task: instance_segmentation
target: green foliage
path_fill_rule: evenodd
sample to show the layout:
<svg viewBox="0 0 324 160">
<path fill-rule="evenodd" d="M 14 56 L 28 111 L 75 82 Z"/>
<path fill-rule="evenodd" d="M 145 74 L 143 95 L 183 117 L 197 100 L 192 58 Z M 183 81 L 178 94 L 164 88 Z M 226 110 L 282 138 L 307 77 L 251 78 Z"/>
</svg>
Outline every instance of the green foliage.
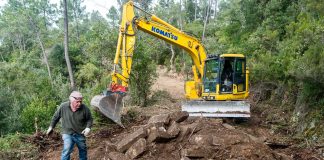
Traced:
<svg viewBox="0 0 324 160">
<path fill-rule="evenodd" d="M 122 123 L 125 124 L 133 122 L 138 118 L 140 114 L 139 111 L 136 110 L 135 107 L 132 107 L 128 109 L 125 115 L 123 115 L 122 119 Z"/>
<path fill-rule="evenodd" d="M 182 67 L 181 60 L 180 56 L 177 56 L 175 59 L 175 68 L 177 73 L 180 73 L 182 68 L 180 67 Z"/>
<path fill-rule="evenodd" d="M 115 122 L 108 118 L 104 115 L 98 110 L 99 111 L 96 111 L 92 112 L 92 115 L 95 123 L 93 124 L 98 125 L 100 126 L 101 124 L 102 126 L 113 125 L 115 124 Z"/>
<path fill-rule="evenodd" d="M 64 57 L 64 47 L 62 45 L 56 44 L 51 48 L 50 54 L 49 52 L 48 58 L 49 62 L 53 69 L 52 68 L 53 73 L 58 74 L 58 73 L 67 75 L 68 74 L 67 71 L 66 63 Z M 61 67 L 56 67 L 56 66 L 60 66 Z"/>
<path fill-rule="evenodd" d="M 185 7 L 186 7 L 186 17 L 188 22 L 193 22 L 195 17 L 195 5 L 193 0 L 188 0 Z"/>
<path fill-rule="evenodd" d="M 95 84 L 96 80 L 96 77 L 99 77 L 101 75 L 98 68 L 93 64 L 92 63 L 88 63 L 84 65 L 83 65 L 78 72 L 76 77 L 78 82 L 81 83 L 80 86 L 84 86 L 84 84 L 90 84 L 88 85 Z"/>
<path fill-rule="evenodd" d="M 156 104 L 166 104 L 167 101 L 174 102 L 175 102 L 175 101 L 170 94 L 171 93 L 166 92 L 168 91 L 163 90 L 160 90 L 156 91 L 153 93 L 151 98 L 150 99 L 150 103 L 151 105 Z"/>
<path fill-rule="evenodd" d="M 188 34 L 198 38 L 199 39 L 201 39 L 202 34 L 203 30 L 203 23 L 201 22 L 196 21 L 192 23 L 190 23 L 185 25 L 184 29 Z"/>
<path fill-rule="evenodd" d="M 23 139 L 25 136 L 26 135 L 16 134 L 10 134 L 3 137 L 0 137 L 0 157 L 4 159 L 37 159 L 37 148 L 33 145 L 29 143 L 23 141 Z M 28 147 L 28 151 L 26 154 L 26 150 Z"/>
<path fill-rule="evenodd" d="M 318 1 L 312 0 L 269 0 L 265 1 L 253 0 L 239 0 L 227 1 L 223 0 L 219 2 L 218 13 L 209 17 L 203 42 L 205 49 L 211 54 L 236 53 L 242 53 L 246 55 L 253 83 L 267 82 L 287 86 L 287 90 L 292 90 L 296 96 L 293 100 L 305 102 L 310 119 L 324 120 L 322 105 L 323 107 L 324 73 L 324 51 L 323 47 L 324 21 L 324 5 L 323 0 Z M 0 114 L 0 135 L 22 131 L 33 132 L 34 117 L 40 117 L 46 121 L 39 113 L 50 115 L 49 106 L 54 106 L 66 98 L 70 92 L 69 87 L 69 79 L 64 55 L 63 40 L 63 26 L 60 9 L 46 1 L 37 1 L 33 0 L 23 1 L 11 0 L 1 8 L 0 15 Z M 109 73 L 113 67 L 113 62 L 118 34 L 119 11 L 114 7 L 110 8 L 106 19 L 97 12 L 86 13 L 81 1 L 69 1 L 69 53 L 76 82 L 79 88 L 87 98 L 91 99 L 92 95 L 101 93 L 110 81 Z M 156 76 L 155 69 L 156 64 L 169 66 L 171 57 L 169 44 L 157 39 L 137 33 L 140 39 L 133 58 L 133 67 L 130 79 L 130 92 L 134 103 L 143 106 L 147 105 L 151 87 Z M 174 26 L 200 39 L 204 28 L 204 21 L 209 2 L 205 0 L 198 1 L 194 0 L 184 1 L 160 0 L 154 7 L 153 13 Z M 183 70 L 187 75 L 191 74 L 191 58 L 187 54 L 183 54 L 180 48 L 174 47 L 175 54 L 174 65 L 177 72 Z M 50 69 L 52 74 L 52 81 L 49 80 L 48 73 L 42 53 L 42 47 L 42 43 L 48 57 Z M 153 5 L 151 0 L 134 1 L 149 11 Z M 44 127 L 43 122 L 39 122 L 39 127 Z M 212 6 L 210 14 L 214 13 Z M 123 0 L 119 4 L 127 2 Z M 84 102 L 89 103 L 88 99 Z"/>
<path fill-rule="evenodd" d="M 304 82 L 302 88 L 303 86 L 301 93 L 301 99 L 311 106 L 314 107 L 318 107 L 322 108 L 322 107 L 324 100 L 322 95 L 324 94 L 323 88 L 324 87 L 320 85 L 322 84 L 311 82 Z"/>
<path fill-rule="evenodd" d="M 133 58 L 134 59 L 133 64 L 132 70 L 130 78 L 130 88 L 131 102 L 134 104 L 144 107 L 148 104 L 148 100 L 150 93 L 151 86 L 153 85 L 156 75 L 156 64 L 152 61 L 150 57 L 146 51 L 147 50 L 149 46 L 145 46 L 143 42 L 139 42 Z"/>
<path fill-rule="evenodd" d="M 119 17 L 117 9 L 113 6 L 111 7 L 110 8 L 106 16 L 107 16 L 110 22 L 110 23 L 113 27 L 118 25 L 119 19 Z"/>
<path fill-rule="evenodd" d="M 153 48 L 152 55 L 151 54 L 152 59 L 154 59 L 157 64 L 160 65 L 164 65 L 169 67 L 170 65 L 170 60 L 171 56 L 170 52 L 170 48 L 169 48 L 161 43 L 160 42 L 161 41 L 156 41 L 159 42 L 155 44 Z M 158 49 L 160 50 L 153 50 L 158 46 L 162 46 Z"/>
<path fill-rule="evenodd" d="M 30 145 L 32 144 L 28 144 L 21 141 L 21 135 L 17 134 L 12 134 L 8 135 L 4 136 L 6 137 L 1 137 L 0 140 L 0 151 L 13 151 L 13 149 L 19 149 L 34 148 Z"/>
<path fill-rule="evenodd" d="M 221 53 L 243 53 L 248 57 L 247 61 L 250 69 L 252 84 L 268 82 L 274 84 L 279 84 L 286 87 L 286 89 L 294 92 L 286 98 L 294 101 L 288 103 L 291 105 L 283 105 L 280 109 L 285 111 L 289 111 L 291 115 L 295 112 L 299 113 L 301 109 L 304 113 L 296 115 L 298 120 L 295 125 L 295 129 L 302 128 L 306 131 L 305 135 L 312 137 L 312 135 L 321 135 L 318 129 L 311 127 L 309 121 L 316 125 L 320 124 L 324 119 L 322 108 L 323 104 L 324 76 L 323 42 L 324 28 L 323 13 L 324 3 L 312 0 L 302 1 L 281 0 L 259 1 L 255 0 L 245 1 L 222 1 L 215 26 L 215 34 L 217 38 L 216 44 L 213 48 L 207 37 L 206 46 Z M 273 100 L 278 101 L 278 99 Z"/>
<path fill-rule="evenodd" d="M 149 7 L 152 2 L 152 0 L 135 0 L 134 2 L 138 3 L 140 7 L 144 9 L 145 10 L 149 10 Z"/>
<path fill-rule="evenodd" d="M 21 111 L 33 100 L 33 97 L 42 97 L 46 99 L 52 98 L 55 99 L 57 95 L 54 92 L 47 76 L 46 70 L 42 69 L 35 68 L 29 64 L 21 64 L 13 62 L 14 63 L 3 63 L 0 69 L 0 76 L 2 77 L 0 80 L 0 85 L 2 86 L 0 90 L 1 100 L 1 108 L 3 111 L 0 115 L 0 117 L 4 117 L 0 121 L 1 125 L 0 130 L 1 128 L 0 135 L 16 131 L 21 131 L 24 127 L 19 119 Z M 60 83 L 59 86 L 63 86 Z M 37 79 L 37 81 L 34 80 Z"/>
<path fill-rule="evenodd" d="M 38 127 L 37 129 L 41 131 L 45 130 L 49 125 L 49 123 L 56 109 L 56 102 L 52 100 L 46 101 L 44 99 L 40 98 L 34 98 L 28 106 L 23 109 L 20 115 L 20 120 L 22 124 L 24 132 L 29 133 L 36 131 L 36 126 Z"/>
<path fill-rule="evenodd" d="M 0 136 L 5 135 L 9 133 L 12 133 L 20 129 L 21 128 L 21 124 L 19 121 L 20 102 L 24 103 L 23 102 L 23 100 L 20 100 L 11 98 L 7 98 L 7 99 L 1 97 L 14 97 L 13 94 L 14 94 L 13 91 L 4 91 L 2 88 L 0 91 L 1 92 L 0 95 L 1 99 L 0 100 L 1 103 L 0 108 L 1 109 L 0 116 Z"/>
<path fill-rule="evenodd" d="M 109 28 L 107 25 L 106 20 L 101 17 L 97 15 L 94 15 L 90 20 L 88 26 L 87 25 L 88 28 L 81 37 L 80 40 L 82 42 L 77 42 L 78 44 L 82 46 L 84 52 L 82 56 L 83 56 L 83 59 L 82 59 L 84 63 L 88 61 L 101 68 L 107 69 L 108 68 L 112 68 L 112 60 L 113 60 L 116 48 L 116 44 L 118 36 L 118 30 Z"/>
<path fill-rule="evenodd" d="M 6 137 L 2 138 L 0 138 L 0 147 L 2 151 L 6 151 L 11 149 L 12 148 L 20 147 L 18 146 L 21 144 L 20 137 L 17 135 L 7 135 Z"/>
</svg>

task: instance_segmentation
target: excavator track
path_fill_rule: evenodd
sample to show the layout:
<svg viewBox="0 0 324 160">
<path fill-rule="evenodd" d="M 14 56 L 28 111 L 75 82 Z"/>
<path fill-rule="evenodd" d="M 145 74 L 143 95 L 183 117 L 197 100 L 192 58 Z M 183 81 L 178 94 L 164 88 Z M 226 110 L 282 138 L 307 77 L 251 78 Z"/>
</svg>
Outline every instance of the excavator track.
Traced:
<svg viewBox="0 0 324 160">
<path fill-rule="evenodd" d="M 192 101 L 186 101 L 182 102 L 182 111 L 187 111 L 189 114 L 189 116 L 193 116 L 212 117 L 234 117 L 238 118 L 239 117 L 246 118 L 250 117 L 250 105 L 248 102 L 244 101 L 203 101 L 196 100 Z"/>
</svg>

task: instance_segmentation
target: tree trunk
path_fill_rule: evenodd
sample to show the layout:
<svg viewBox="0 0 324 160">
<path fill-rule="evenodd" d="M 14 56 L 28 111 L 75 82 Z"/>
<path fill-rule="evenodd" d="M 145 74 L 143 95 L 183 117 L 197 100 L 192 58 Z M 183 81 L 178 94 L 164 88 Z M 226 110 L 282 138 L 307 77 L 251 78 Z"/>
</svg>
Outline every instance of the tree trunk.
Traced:
<svg viewBox="0 0 324 160">
<path fill-rule="evenodd" d="M 19 50 L 19 53 L 22 54 L 24 53 L 25 49 L 24 39 L 23 35 L 19 34 L 17 34 L 16 38 L 16 42 L 18 46 Z"/>
<path fill-rule="evenodd" d="M 118 8 L 120 14 L 121 13 L 122 13 L 123 4 L 122 0 L 117 0 L 118 6 L 119 4 L 119 10 Z M 120 16 L 122 16 L 121 14 Z"/>
<path fill-rule="evenodd" d="M 37 40 L 41 48 L 43 57 L 48 71 L 49 79 L 52 85 L 53 88 L 53 82 L 51 74 L 50 67 L 48 61 L 47 55 L 45 51 L 45 48 L 41 39 L 40 35 L 39 28 L 36 24 L 32 18 L 33 17 L 28 16 L 29 20 L 29 21 L 31 24 L 33 28 L 36 35 Z"/>
<path fill-rule="evenodd" d="M 22 42 L 23 50 L 25 53 L 26 49 L 26 41 L 23 35 L 22 36 Z"/>
<path fill-rule="evenodd" d="M 198 20 L 197 19 L 197 10 L 198 0 L 195 0 L 195 10 L 194 21 Z"/>
<path fill-rule="evenodd" d="M 46 17 L 46 8 L 44 6 L 42 12 L 43 10 L 43 21 L 45 22 L 43 22 L 46 30 L 47 30 Z"/>
<path fill-rule="evenodd" d="M 180 8 L 179 21 L 179 25 L 182 32 L 183 27 L 182 29 L 182 14 L 181 16 L 182 10 L 182 0 L 180 0 Z"/>
<path fill-rule="evenodd" d="M 16 52 L 16 48 L 14 42 L 14 40 L 11 40 L 11 44 L 13 52 Z"/>
<path fill-rule="evenodd" d="M 213 1 L 215 2 L 214 7 L 214 15 L 213 16 L 215 20 L 216 18 L 217 11 L 218 5 L 218 0 Z"/>
<path fill-rule="evenodd" d="M 182 10 L 182 0 L 180 0 L 180 15 L 179 13 L 180 17 L 179 22 L 180 20 L 179 24 L 180 22 L 180 27 L 181 31 L 183 31 L 182 18 L 181 14 L 182 12 L 181 8 Z M 183 66 L 185 66 L 184 55 L 184 51 L 185 50 L 181 49 L 182 56 L 182 60 Z M 195 21 L 196 19 L 196 9 L 195 11 Z"/>
<path fill-rule="evenodd" d="M 4 58 L 2 54 L 3 53 L 0 53 L 2 61 L 3 62 L 5 62 Z"/>
<path fill-rule="evenodd" d="M 51 74 L 50 67 L 48 61 L 46 52 L 42 41 L 41 40 L 39 32 L 36 32 L 37 36 L 37 39 L 39 43 L 42 50 L 43 55 L 45 63 L 47 67 L 49 78 L 52 85 L 53 88 L 53 83 Z"/>
<path fill-rule="evenodd" d="M 74 18 L 76 23 L 76 27 L 77 39 L 78 43 L 79 42 L 80 32 L 79 34 L 79 29 L 78 14 L 76 12 L 77 4 L 74 4 L 78 2 L 74 1 L 73 2 L 73 10 Z"/>
<path fill-rule="evenodd" d="M 172 54 L 170 61 L 170 66 L 172 73 L 174 70 L 174 66 L 173 62 L 174 62 L 175 53 L 172 45 L 170 45 L 170 49 Z"/>
<path fill-rule="evenodd" d="M 204 24 L 203 32 L 202 36 L 202 40 L 206 39 L 205 38 L 205 32 L 208 20 L 210 7 L 211 0 L 208 0 L 207 8 L 206 13 Z"/>
<path fill-rule="evenodd" d="M 20 34 L 19 33 L 16 37 L 16 42 L 18 46 L 19 50 L 19 53 L 22 54 L 23 54 L 25 47 L 24 43 L 24 39 L 22 35 Z"/>
<path fill-rule="evenodd" d="M 68 70 L 70 81 L 72 91 L 73 90 L 77 89 L 75 87 L 73 75 L 72 69 L 68 53 L 68 25 L 67 8 L 67 3 L 66 1 L 68 0 L 63 0 L 64 6 L 64 46 L 65 58 Z"/>
</svg>

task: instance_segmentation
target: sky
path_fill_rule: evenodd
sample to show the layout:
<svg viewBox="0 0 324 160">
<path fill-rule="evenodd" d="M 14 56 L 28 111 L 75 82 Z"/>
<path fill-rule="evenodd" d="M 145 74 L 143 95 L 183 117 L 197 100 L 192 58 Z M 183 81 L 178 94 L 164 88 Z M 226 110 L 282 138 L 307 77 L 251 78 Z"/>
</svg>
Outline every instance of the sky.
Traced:
<svg viewBox="0 0 324 160">
<path fill-rule="evenodd" d="M 117 0 L 84 0 L 84 5 L 86 6 L 86 10 L 89 12 L 96 11 L 96 10 L 100 12 L 102 16 L 104 16 L 105 18 L 105 16 L 108 12 L 108 11 L 111 6 L 115 6 L 117 9 Z"/>
<path fill-rule="evenodd" d="M 6 2 L 6 0 L 0 0 L 0 6 L 3 6 Z"/>
<path fill-rule="evenodd" d="M 104 18 L 107 12 L 108 14 L 108 11 L 111 6 L 115 6 L 117 9 L 117 0 L 84 0 L 84 1 L 83 5 L 86 6 L 86 11 L 88 12 L 97 11 L 95 10 L 99 11 Z M 0 0 L 0 6 L 4 6 L 2 5 L 6 4 L 7 0 Z M 60 0 L 50 0 L 51 3 L 59 3 Z"/>
</svg>

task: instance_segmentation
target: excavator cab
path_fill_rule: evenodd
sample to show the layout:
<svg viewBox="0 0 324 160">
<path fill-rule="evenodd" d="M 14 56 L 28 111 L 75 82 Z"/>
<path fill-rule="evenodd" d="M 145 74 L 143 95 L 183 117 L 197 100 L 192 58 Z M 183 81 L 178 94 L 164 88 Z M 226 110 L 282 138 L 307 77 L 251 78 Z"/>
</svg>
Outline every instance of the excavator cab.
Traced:
<svg viewBox="0 0 324 160">
<path fill-rule="evenodd" d="M 247 86 L 246 79 L 247 70 L 246 67 L 246 61 L 244 55 L 235 55 L 235 56 L 227 54 L 223 54 L 222 56 L 210 56 L 205 60 L 205 64 L 203 82 L 203 95 L 203 99 L 208 100 L 227 100 L 225 96 L 222 97 L 221 95 L 227 95 L 234 96 L 235 100 L 245 99 Z M 217 98 L 211 99 L 210 95 L 215 95 L 219 92 Z M 230 100 L 234 99 L 231 96 Z M 219 85 L 218 90 L 216 89 Z"/>
<path fill-rule="evenodd" d="M 205 61 L 204 72 L 202 84 L 201 99 L 199 100 L 188 100 L 182 103 L 182 110 L 189 112 L 190 117 L 191 116 L 218 117 L 250 117 L 250 106 L 245 100 L 248 96 L 249 93 L 248 88 L 248 75 L 249 73 L 246 67 L 246 60 L 244 55 L 240 54 L 224 54 L 220 55 L 208 55 Z"/>
</svg>

